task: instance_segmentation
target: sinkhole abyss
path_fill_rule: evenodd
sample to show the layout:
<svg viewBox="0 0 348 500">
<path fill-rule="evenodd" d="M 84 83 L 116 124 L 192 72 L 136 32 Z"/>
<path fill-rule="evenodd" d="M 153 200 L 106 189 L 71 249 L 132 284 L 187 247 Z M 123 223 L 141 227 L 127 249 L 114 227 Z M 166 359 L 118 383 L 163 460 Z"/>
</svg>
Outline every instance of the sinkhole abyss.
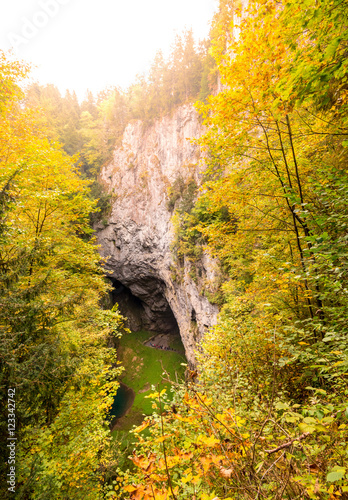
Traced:
<svg viewBox="0 0 348 500">
<path fill-rule="evenodd" d="M 127 318 L 127 327 L 134 331 L 147 330 L 152 332 L 168 334 L 175 334 L 179 335 L 179 330 L 177 322 L 169 304 L 165 296 L 165 285 L 163 281 L 158 278 L 151 276 L 142 276 L 131 283 L 122 282 L 113 277 L 109 277 L 113 287 L 111 294 L 111 300 L 113 305 L 117 302 L 121 314 Z"/>
</svg>

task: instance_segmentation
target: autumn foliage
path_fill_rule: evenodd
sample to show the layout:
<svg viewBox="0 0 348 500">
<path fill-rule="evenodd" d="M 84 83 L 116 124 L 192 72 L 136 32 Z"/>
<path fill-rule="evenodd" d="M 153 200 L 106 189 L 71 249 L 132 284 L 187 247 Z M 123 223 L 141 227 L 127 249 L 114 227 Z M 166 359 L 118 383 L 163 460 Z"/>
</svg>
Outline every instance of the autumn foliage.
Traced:
<svg viewBox="0 0 348 500">
<path fill-rule="evenodd" d="M 100 301 L 108 290 L 89 224 L 89 214 L 96 206 L 89 196 L 88 182 L 81 179 L 74 164 L 74 159 L 65 154 L 58 144 L 49 141 L 39 115 L 23 104 L 24 94 L 19 86 L 28 71 L 22 64 L 10 61 L 1 53 L 0 60 L 0 293 L 0 390 L 2 405 L 0 424 L 3 438 L 1 442 L 1 498 L 10 498 L 13 493 L 9 491 L 6 477 L 8 452 L 7 405 L 9 388 L 15 391 L 16 445 L 16 498 L 28 499 L 63 498 L 99 498 L 108 461 L 109 430 L 105 421 L 117 384 L 114 377 L 120 373 L 113 349 L 108 348 L 109 339 L 120 334 L 123 321 L 118 312 L 100 310 Z"/>
<path fill-rule="evenodd" d="M 248 4 L 223 0 L 213 25 L 213 54 L 218 65 L 221 79 L 221 92 L 209 97 L 207 104 L 196 103 L 204 118 L 206 132 L 198 142 L 206 155 L 207 172 L 194 206 L 176 213 L 179 258 L 199 263 L 200 254 L 195 247 L 202 246 L 219 260 L 224 277 L 221 287 L 223 302 L 218 325 L 206 335 L 197 353 L 199 378 L 175 390 L 174 404 L 164 401 L 164 396 L 155 395 L 157 410 L 142 438 L 141 429 L 135 430 L 139 441 L 132 459 L 135 467 L 122 478 L 123 498 L 226 499 L 325 499 L 348 498 L 347 323 L 347 204 L 348 194 L 347 161 L 347 2 L 251 0 Z"/>
<path fill-rule="evenodd" d="M 200 94 L 201 101 L 196 104 L 206 131 L 197 143 L 204 153 L 206 168 L 202 185 L 177 179 L 169 191 L 168 209 L 172 210 L 177 234 L 173 246 L 179 267 L 189 262 L 194 276 L 203 253 L 208 252 L 220 263 L 219 320 L 198 345 L 196 370 L 187 370 L 187 382 L 173 384 L 171 395 L 153 389 L 153 414 L 132 432 L 133 441 L 129 467 L 118 465 L 104 421 L 116 386 L 110 375 L 110 365 L 117 366 L 105 339 L 118 334 L 123 322 L 117 313 L 101 311 L 98 304 L 106 289 L 90 234 L 88 218 L 96 203 L 88 196 L 89 184 L 78 175 L 76 158 L 69 157 L 54 141 L 53 129 L 61 140 L 65 133 L 58 118 L 46 128 L 30 107 L 34 97 L 29 92 L 25 106 L 18 83 L 27 71 L 21 64 L 0 59 L 0 157 L 1 389 L 3 399 L 9 386 L 19 387 L 20 498 L 163 500 L 331 500 L 348 498 L 348 407 L 347 403 L 348 265 L 348 171 L 347 0 L 251 0 L 247 2 L 222 0 L 213 22 L 211 47 L 204 63 L 196 54 L 189 31 L 184 43 L 177 38 L 175 50 L 182 64 L 166 65 L 159 54 L 153 66 L 149 82 L 140 81 L 128 91 L 134 117 L 149 121 Z M 123 96 L 114 91 L 96 108 L 88 101 L 79 119 L 79 138 L 83 140 L 81 170 L 86 178 L 93 176 L 112 149 L 109 133 L 121 134 L 127 117 Z M 218 85 L 209 86 L 209 71 L 216 63 L 219 73 Z M 104 116 L 110 116 L 111 132 L 95 125 Z M 69 135 L 65 147 L 70 153 L 78 147 Z M 106 148 L 101 154 L 98 148 L 102 142 Z"/>
</svg>

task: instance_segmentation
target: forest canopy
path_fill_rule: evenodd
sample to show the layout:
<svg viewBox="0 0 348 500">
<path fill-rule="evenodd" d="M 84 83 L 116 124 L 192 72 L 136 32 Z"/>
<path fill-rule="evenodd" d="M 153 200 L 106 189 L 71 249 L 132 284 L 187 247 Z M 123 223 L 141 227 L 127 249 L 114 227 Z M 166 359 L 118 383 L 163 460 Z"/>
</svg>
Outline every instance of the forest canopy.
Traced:
<svg viewBox="0 0 348 500">
<path fill-rule="evenodd" d="M 0 62 L 0 115 L 0 322 L 0 386 L 2 405 L 0 425 L 2 437 L 7 435 L 10 411 L 15 407 L 15 423 L 16 449 L 16 498 L 99 498 L 109 451 L 109 432 L 105 422 L 112 399 L 118 385 L 114 378 L 120 373 L 113 349 L 109 348 L 110 338 L 120 335 L 123 318 L 116 312 L 100 310 L 100 302 L 108 290 L 97 249 L 90 235 L 89 215 L 96 203 L 90 199 L 88 181 L 81 179 L 72 159 L 57 144 L 49 141 L 36 112 L 21 104 L 24 96 L 19 86 L 28 71 L 22 64 L 11 62 L 1 53 Z M 1 498 L 10 498 L 14 491 L 7 481 L 7 463 L 1 462 Z M 1 440 L 1 456 L 8 457 L 8 441 Z"/>
</svg>

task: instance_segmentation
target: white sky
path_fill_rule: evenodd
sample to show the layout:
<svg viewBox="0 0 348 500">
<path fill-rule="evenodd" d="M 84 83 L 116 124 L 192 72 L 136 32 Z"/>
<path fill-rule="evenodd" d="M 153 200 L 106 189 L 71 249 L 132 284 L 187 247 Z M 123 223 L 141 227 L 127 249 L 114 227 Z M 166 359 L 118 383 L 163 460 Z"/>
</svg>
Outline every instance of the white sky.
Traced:
<svg viewBox="0 0 348 500">
<path fill-rule="evenodd" d="M 0 0 L 0 49 L 8 50 L 12 44 L 17 56 L 39 67 L 32 72 L 33 78 L 41 83 L 53 83 L 64 93 L 66 89 L 75 90 L 79 98 L 83 98 L 88 88 L 95 94 L 109 85 L 117 85 L 124 88 L 133 82 L 137 74 L 147 70 L 158 49 L 168 54 L 176 33 L 180 33 L 185 27 L 192 28 L 196 39 L 204 39 L 208 34 L 211 21 L 219 0 L 27 0 Z"/>
</svg>

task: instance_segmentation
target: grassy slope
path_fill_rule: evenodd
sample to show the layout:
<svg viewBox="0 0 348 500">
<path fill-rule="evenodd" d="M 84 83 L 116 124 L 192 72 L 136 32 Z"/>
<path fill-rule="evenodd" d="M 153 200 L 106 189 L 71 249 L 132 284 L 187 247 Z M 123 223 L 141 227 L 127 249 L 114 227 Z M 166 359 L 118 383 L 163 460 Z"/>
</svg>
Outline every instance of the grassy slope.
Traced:
<svg viewBox="0 0 348 500">
<path fill-rule="evenodd" d="M 183 378 L 185 369 L 181 364 L 186 362 L 184 355 L 183 347 L 178 338 L 171 346 L 179 352 L 177 352 L 155 349 L 144 345 L 144 342 L 153 336 L 153 332 L 141 331 L 139 332 L 132 332 L 123 336 L 120 343 L 119 358 L 125 368 L 124 374 L 122 378 L 122 382 L 133 389 L 136 394 L 133 406 L 127 416 L 123 417 L 122 422 L 122 430 L 130 430 L 134 424 L 139 424 L 142 420 L 144 414 L 148 415 L 152 413 L 152 400 L 144 397 L 152 392 L 151 386 L 160 386 L 160 389 L 167 387 L 170 395 L 169 384 L 163 381 L 163 371 L 166 370 L 172 380 L 176 380 L 176 376 L 180 380 Z"/>
</svg>

